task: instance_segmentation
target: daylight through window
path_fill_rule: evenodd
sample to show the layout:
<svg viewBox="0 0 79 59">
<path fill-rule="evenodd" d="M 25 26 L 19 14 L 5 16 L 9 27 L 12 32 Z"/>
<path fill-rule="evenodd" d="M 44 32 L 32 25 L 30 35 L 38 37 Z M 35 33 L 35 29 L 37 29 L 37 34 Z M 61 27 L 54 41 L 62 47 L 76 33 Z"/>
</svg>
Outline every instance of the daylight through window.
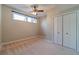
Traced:
<svg viewBox="0 0 79 59">
<path fill-rule="evenodd" d="M 32 17 L 23 15 L 19 13 L 13 12 L 13 20 L 23 21 L 33 23 L 37 23 L 37 19 Z"/>
</svg>

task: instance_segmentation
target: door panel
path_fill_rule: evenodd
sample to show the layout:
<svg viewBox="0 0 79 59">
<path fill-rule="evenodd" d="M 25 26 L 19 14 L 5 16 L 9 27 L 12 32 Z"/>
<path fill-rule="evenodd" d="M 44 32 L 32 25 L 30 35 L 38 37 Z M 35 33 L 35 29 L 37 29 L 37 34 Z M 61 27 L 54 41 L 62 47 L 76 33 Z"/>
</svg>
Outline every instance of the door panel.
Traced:
<svg viewBox="0 0 79 59">
<path fill-rule="evenodd" d="M 62 46 L 62 16 L 58 16 L 57 19 L 57 40 L 58 44 L 61 44 Z"/>
<path fill-rule="evenodd" d="M 58 16 L 54 18 L 54 42 L 58 44 L 62 45 L 62 16 Z"/>
<path fill-rule="evenodd" d="M 69 13 L 71 14 L 67 14 L 63 16 L 63 45 L 70 48 L 76 49 L 76 13 Z"/>
<path fill-rule="evenodd" d="M 77 11 L 77 50 L 79 53 L 79 11 Z"/>
<path fill-rule="evenodd" d="M 54 17 L 54 43 L 57 43 L 57 17 Z"/>
</svg>

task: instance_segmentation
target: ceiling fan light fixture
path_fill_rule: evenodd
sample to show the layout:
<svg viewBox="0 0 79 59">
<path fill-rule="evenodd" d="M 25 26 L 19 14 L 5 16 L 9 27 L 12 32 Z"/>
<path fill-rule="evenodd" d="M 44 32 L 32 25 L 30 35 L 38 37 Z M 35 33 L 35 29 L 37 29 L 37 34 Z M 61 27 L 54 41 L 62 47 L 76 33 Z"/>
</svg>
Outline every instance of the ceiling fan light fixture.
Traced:
<svg viewBox="0 0 79 59">
<path fill-rule="evenodd" d="M 44 10 L 40 10 L 36 8 L 38 8 L 38 6 L 39 5 L 35 4 L 31 6 L 32 8 L 32 13 L 30 14 L 35 15 L 37 16 L 39 12 L 44 12 Z"/>
</svg>

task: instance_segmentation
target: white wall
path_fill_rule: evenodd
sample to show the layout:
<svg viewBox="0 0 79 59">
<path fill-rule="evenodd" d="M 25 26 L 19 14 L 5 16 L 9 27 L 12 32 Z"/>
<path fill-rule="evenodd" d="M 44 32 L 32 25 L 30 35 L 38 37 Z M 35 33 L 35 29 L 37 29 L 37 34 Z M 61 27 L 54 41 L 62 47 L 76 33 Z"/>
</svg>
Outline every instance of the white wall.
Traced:
<svg viewBox="0 0 79 59">
<path fill-rule="evenodd" d="M 2 30 L 3 28 L 2 33 L 2 40 L 3 38 L 2 42 L 6 42 L 19 39 L 24 38 L 26 38 L 28 36 L 37 35 L 39 31 L 38 29 L 40 27 L 38 26 L 39 24 L 38 25 L 39 22 L 35 24 L 33 23 L 24 22 L 20 21 L 16 21 L 12 20 L 12 11 L 11 13 L 12 9 L 3 5 L 2 6 Z"/>
<path fill-rule="evenodd" d="M 44 36 L 45 34 L 46 39 L 51 40 L 52 40 L 53 36 L 52 32 L 53 30 L 53 18 L 51 12 L 49 12 L 46 14 L 48 15 L 39 19 L 40 20 L 41 32 Z"/>
<path fill-rule="evenodd" d="M 59 4 L 58 6 L 57 4 L 57 7 L 47 11 L 47 16 L 44 18 L 40 18 L 41 23 L 41 27 L 42 31 L 41 29 L 42 34 L 45 34 L 48 40 L 52 40 L 53 41 L 54 36 L 53 38 L 54 34 L 54 29 L 53 28 L 54 24 L 53 26 L 54 21 L 53 23 L 53 17 L 57 15 L 60 15 L 66 12 L 72 11 L 79 8 L 79 6 L 77 5 L 71 4 L 73 5 L 68 4 L 70 5 L 65 4 L 63 5 Z"/>
<path fill-rule="evenodd" d="M 54 24 L 53 20 L 53 16 L 54 12 L 50 11 L 47 13 L 47 17 L 48 29 L 48 39 L 52 41 L 53 41 L 53 32 L 54 34 L 53 29 L 53 22 Z"/>
<path fill-rule="evenodd" d="M 39 18 L 40 22 L 40 31 L 41 35 L 47 36 L 47 28 L 48 30 L 47 23 L 46 16 L 44 17 Z"/>
<path fill-rule="evenodd" d="M 40 20 L 41 32 L 41 34 L 45 35 L 46 39 L 52 41 L 53 43 L 53 37 L 54 39 L 53 34 L 54 36 L 53 27 L 53 15 L 56 13 L 54 11 L 56 10 L 50 10 L 46 13 L 48 14 L 44 17 L 42 17 L 38 20 Z"/>
<path fill-rule="evenodd" d="M 1 25 L 1 4 L 0 7 L 0 47 L 1 49 L 1 45 L 2 35 L 1 31 L 2 33 L 1 28 L 2 30 Z"/>
</svg>

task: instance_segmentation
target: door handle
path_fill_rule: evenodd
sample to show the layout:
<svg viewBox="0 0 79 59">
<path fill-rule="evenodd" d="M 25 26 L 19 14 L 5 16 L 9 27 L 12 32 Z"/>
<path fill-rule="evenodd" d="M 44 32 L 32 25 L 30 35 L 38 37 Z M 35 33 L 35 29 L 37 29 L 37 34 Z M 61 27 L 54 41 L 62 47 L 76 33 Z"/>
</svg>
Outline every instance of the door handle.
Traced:
<svg viewBox="0 0 79 59">
<path fill-rule="evenodd" d="M 61 32 L 56 32 L 59 34 Z"/>
<path fill-rule="evenodd" d="M 70 34 L 68 33 L 67 31 L 66 35 Z"/>
</svg>

